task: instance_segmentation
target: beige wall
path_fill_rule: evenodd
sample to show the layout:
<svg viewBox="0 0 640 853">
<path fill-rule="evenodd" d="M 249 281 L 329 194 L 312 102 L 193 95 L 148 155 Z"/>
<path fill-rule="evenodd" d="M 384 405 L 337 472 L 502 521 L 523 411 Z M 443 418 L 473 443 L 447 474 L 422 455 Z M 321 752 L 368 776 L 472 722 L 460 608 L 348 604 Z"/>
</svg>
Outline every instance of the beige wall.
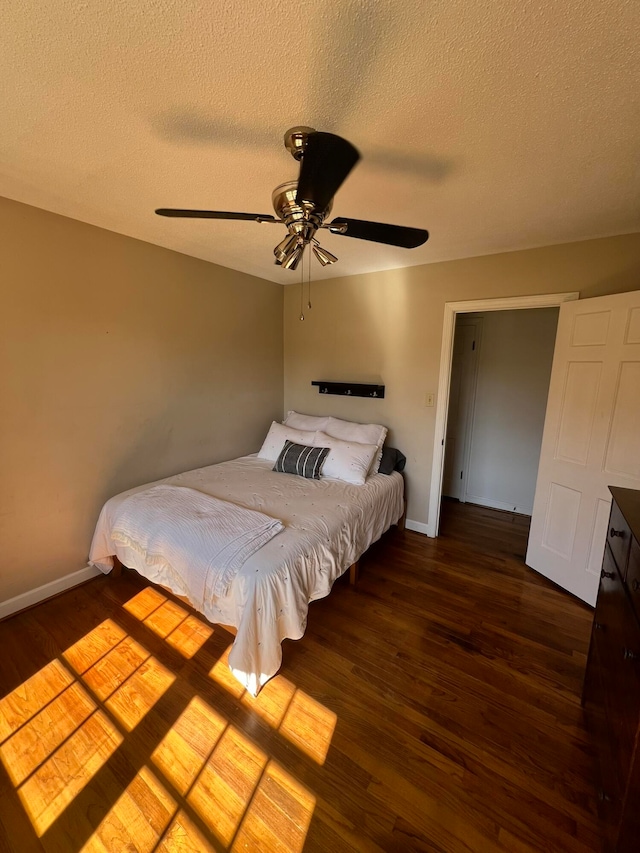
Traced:
<svg viewBox="0 0 640 853">
<path fill-rule="evenodd" d="M 352 420 L 383 423 L 390 428 L 389 442 L 407 455 L 406 479 L 409 502 L 408 518 L 425 525 L 427 521 L 434 432 L 435 408 L 424 407 L 425 393 L 437 391 L 444 303 L 453 301 L 580 290 L 582 298 L 640 288 L 640 234 L 636 234 L 341 278 L 313 284 L 313 307 L 300 322 L 300 285 L 287 286 L 285 296 L 285 408 L 316 414 L 328 413 Z M 385 400 L 319 396 L 310 381 L 319 379 L 381 382 L 387 386 Z"/>
<path fill-rule="evenodd" d="M 282 414 L 283 335 L 281 286 L 14 202 L 0 198 L 0 602 L 84 567 L 98 511 L 106 498 L 133 485 L 257 450 L 272 419 Z"/>
</svg>

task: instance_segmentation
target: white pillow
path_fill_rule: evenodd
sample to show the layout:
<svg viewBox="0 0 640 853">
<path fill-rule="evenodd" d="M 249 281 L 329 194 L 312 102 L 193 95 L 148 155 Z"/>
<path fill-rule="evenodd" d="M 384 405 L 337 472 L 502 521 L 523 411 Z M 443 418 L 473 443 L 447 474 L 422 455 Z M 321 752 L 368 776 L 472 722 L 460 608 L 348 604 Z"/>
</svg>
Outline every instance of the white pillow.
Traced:
<svg viewBox="0 0 640 853">
<path fill-rule="evenodd" d="M 376 424 L 361 424 L 331 417 L 328 424 L 323 431 L 333 437 L 346 441 L 356 442 L 364 444 L 375 444 L 377 448 L 369 473 L 372 474 L 377 472 L 381 461 L 384 442 L 388 431 L 386 427 Z"/>
<path fill-rule="evenodd" d="M 330 419 L 330 416 L 317 416 L 301 414 L 291 410 L 287 414 L 284 424 L 297 429 L 315 431 L 320 430 L 324 431 Z"/>
<path fill-rule="evenodd" d="M 341 480 L 356 485 L 364 484 L 370 467 L 377 453 L 377 446 L 373 444 L 367 444 L 343 441 L 333 437 L 321 431 L 316 431 L 314 439 L 314 447 L 329 447 L 329 453 L 324 463 L 321 473 L 321 478 L 327 477 Z"/>
<path fill-rule="evenodd" d="M 258 458 L 276 462 L 283 447 L 286 440 L 299 444 L 310 446 L 314 446 L 313 442 L 315 434 L 315 431 L 305 431 L 287 426 L 273 421 L 268 433 L 258 454 Z"/>
</svg>

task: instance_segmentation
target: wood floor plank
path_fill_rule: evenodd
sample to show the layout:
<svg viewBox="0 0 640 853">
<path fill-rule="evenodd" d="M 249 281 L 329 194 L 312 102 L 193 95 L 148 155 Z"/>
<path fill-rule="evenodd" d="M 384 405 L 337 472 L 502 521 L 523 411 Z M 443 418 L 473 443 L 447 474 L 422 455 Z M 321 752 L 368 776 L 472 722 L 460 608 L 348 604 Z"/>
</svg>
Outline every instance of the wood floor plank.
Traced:
<svg viewBox="0 0 640 853">
<path fill-rule="evenodd" d="M 579 699 L 593 611 L 523 565 L 529 521 L 523 516 L 444 501 L 440 538 L 433 540 L 412 532 L 386 534 L 362 559 L 359 586 L 355 591 L 341 578 L 329 597 L 311 605 L 305 638 L 283 643 L 283 669 L 256 700 L 246 695 L 224 667 L 232 636 L 131 572 L 97 579 L 0 624 L 0 852 L 5 853 L 117 853 L 124 849 L 167 851 L 280 850 L 290 853 L 404 853 L 409 850 L 430 853 L 587 853 L 601 850 L 594 787 L 594 758 Z"/>
</svg>

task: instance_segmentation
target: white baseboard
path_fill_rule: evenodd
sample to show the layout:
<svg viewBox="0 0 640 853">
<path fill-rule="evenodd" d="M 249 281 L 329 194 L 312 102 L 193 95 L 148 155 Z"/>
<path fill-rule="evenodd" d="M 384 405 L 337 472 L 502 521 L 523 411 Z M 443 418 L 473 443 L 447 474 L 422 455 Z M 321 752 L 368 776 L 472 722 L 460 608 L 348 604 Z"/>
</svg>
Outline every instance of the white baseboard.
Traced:
<svg viewBox="0 0 640 853">
<path fill-rule="evenodd" d="M 433 537 L 433 534 L 430 530 L 427 524 L 408 519 L 407 518 L 405 525 L 407 529 L 427 535 Z"/>
<path fill-rule="evenodd" d="M 467 494 L 466 497 L 466 502 L 487 507 L 530 516 L 532 515 L 532 507 L 514 506 L 515 505 L 503 501 L 499 501 L 478 496 Z"/>
<path fill-rule="evenodd" d="M 41 602 L 58 594 L 74 587 L 92 578 L 101 574 L 100 569 L 88 565 L 84 568 L 0 603 L 0 620 Z"/>
</svg>

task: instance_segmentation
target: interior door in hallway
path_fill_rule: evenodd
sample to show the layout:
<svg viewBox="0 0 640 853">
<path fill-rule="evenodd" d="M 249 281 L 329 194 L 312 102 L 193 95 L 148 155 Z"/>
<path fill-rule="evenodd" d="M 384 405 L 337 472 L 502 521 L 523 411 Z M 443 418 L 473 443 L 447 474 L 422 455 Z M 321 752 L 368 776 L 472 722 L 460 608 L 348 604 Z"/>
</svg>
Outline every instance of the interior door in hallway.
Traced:
<svg viewBox="0 0 640 853">
<path fill-rule="evenodd" d="M 564 303 L 560 308 L 559 319 L 526 563 L 531 567 L 588 603 L 595 604 L 611 500 L 608 485 L 640 489 L 640 291 L 627 293 Z"/>
</svg>

